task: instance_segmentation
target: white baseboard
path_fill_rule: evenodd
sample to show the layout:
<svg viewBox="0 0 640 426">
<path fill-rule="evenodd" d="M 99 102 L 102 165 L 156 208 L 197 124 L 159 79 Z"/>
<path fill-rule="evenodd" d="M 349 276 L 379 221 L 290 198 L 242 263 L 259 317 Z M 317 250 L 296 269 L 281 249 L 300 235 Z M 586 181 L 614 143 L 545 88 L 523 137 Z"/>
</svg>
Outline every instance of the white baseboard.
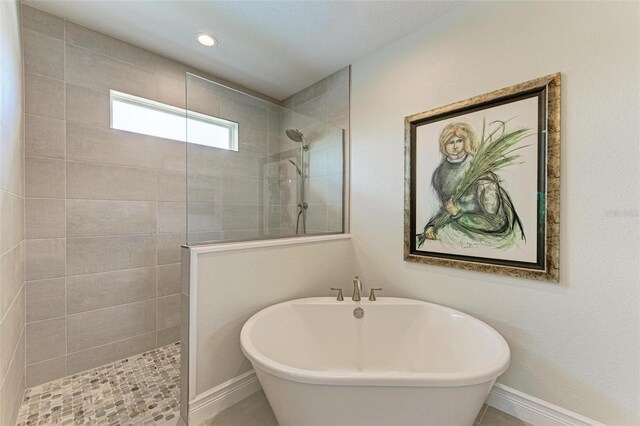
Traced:
<svg viewBox="0 0 640 426">
<path fill-rule="evenodd" d="M 198 425 L 229 407 L 250 396 L 261 388 L 254 371 L 251 370 L 197 396 L 189 403 L 189 425 Z"/>
<path fill-rule="evenodd" d="M 603 424 L 529 395 L 496 382 L 486 402 L 489 405 L 497 409 L 535 426 L 604 426 Z"/>
<path fill-rule="evenodd" d="M 601 423 L 534 397 L 504 385 L 496 383 L 485 403 L 497 409 L 535 426 L 606 426 Z M 189 403 L 189 425 L 198 425 L 229 407 L 250 396 L 261 388 L 254 371 L 249 371 L 197 396 L 194 400 Z"/>
</svg>

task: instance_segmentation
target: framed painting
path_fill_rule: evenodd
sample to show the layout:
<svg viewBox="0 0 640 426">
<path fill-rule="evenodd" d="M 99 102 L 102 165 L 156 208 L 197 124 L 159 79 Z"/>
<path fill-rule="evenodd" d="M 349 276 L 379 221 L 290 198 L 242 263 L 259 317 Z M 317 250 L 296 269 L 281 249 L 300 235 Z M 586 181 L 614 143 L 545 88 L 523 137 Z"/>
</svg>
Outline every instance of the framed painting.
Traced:
<svg viewBox="0 0 640 426">
<path fill-rule="evenodd" d="M 560 74 L 556 73 L 405 118 L 405 234 L 404 257 L 407 261 L 555 282 L 559 281 L 560 96 Z"/>
</svg>

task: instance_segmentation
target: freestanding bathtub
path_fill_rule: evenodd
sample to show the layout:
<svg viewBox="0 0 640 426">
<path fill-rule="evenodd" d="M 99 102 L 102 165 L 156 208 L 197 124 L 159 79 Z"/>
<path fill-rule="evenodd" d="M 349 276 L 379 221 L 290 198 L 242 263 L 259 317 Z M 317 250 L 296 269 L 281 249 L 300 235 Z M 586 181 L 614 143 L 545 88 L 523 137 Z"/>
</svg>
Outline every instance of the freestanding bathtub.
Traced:
<svg viewBox="0 0 640 426">
<path fill-rule="evenodd" d="M 271 306 L 257 313 L 246 322 L 241 333 L 241 347 L 251 362 L 280 426 L 327 425 L 472 425 L 496 379 L 509 366 L 510 350 L 503 337 L 483 322 L 458 311 L 427 302 L 397 298 L 380 298 L 376 301 L 339 301 L 326 297 L 294 300 Z M 355 308 L 362 308 L 364 316 L 358 320 L 353 313 Z"/>
</svg>

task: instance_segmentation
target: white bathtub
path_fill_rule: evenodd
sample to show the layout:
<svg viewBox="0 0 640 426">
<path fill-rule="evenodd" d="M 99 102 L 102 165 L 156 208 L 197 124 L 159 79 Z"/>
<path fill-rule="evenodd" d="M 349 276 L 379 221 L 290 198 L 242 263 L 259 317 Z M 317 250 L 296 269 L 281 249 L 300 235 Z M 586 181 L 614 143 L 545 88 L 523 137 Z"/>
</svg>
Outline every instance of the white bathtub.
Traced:
<svg viewBox="0 0 640 426">
<path fill-rule="evenodd" d="M 319 425 L 472 425 L 496 379 L 509 366 L 510 350 L 504 339 L 492 328 L 471 316 L 442 306 L 415 300 L 383 297 L 374 302 L 337 301 L 333 298 L 312 298 L 289 301 L 269 307 L 257 313 L 246 322 L 241 333 L 242 350 L 251 362 L 277 419 L 281 426 Z M 364 310 L 364 318 L 356 319 L 352 311 L 359 306 Z"/>
</svg>

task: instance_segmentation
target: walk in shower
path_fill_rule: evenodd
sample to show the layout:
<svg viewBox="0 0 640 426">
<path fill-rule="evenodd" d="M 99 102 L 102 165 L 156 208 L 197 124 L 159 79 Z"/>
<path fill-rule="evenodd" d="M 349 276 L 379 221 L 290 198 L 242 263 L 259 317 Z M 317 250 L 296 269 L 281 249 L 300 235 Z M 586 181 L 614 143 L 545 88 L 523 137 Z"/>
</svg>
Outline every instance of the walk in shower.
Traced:
<svg viewBox="0 0 640 426">
<path fill-rule="evenodd" d="M 207 73 L 192 74 L 186 66 L 23 4 L 26 65 L 24 76 L 29 96 L 24 96 L 24 146 L 15 144 L 15 155 L 24 155 L 24 162 L 16 161 L 16 182 L 24 181 L 24 197 L 10 197 L 13 218 L 24 223 L 24 241 L 17 231 L 4 259 L 15 261 L 16 283 L 13 298 L 17 301 L 3 318 L 18 326 L 9 345 L 15 349 L 12 384 L 27 390 L 15 398 L 18 425 L 74 422 L 78 424 L 127 424 L 178 420 L 183 373 L 179 368 L 188 351 L 181 333 L 188 328 L 188 304 L 183 300 L 181 281 L 181 245 L 343 232 L 343 156 L 348 118 L 348 68 L 281 101 L 262 95 L 253 96 L 217 83 Z M 40 40 L 45 38 L 56 45 L 43 55 Z M 56 39 L 47 31 L 55 26 L 66 39 Z"/>
<path fill-rule="evenodd" d="M 326 92 L 308 99 L 310 95 L 289 101 L 291 108 L 279 106 L 192 74 L 186 74 L 186 102 L 188 114 L 198 119 L 187 120 L 187 139 L 196 143 L 187 143 L 187 244 L 285 237 L 314 234 L 339 233 L 343 231 L 343 173 L 345 129 L 328 123 L 329 107 Z M 216 124 L 220 129 L 214 137 L 201 138 L 205 121 Z"/>
</svg>

